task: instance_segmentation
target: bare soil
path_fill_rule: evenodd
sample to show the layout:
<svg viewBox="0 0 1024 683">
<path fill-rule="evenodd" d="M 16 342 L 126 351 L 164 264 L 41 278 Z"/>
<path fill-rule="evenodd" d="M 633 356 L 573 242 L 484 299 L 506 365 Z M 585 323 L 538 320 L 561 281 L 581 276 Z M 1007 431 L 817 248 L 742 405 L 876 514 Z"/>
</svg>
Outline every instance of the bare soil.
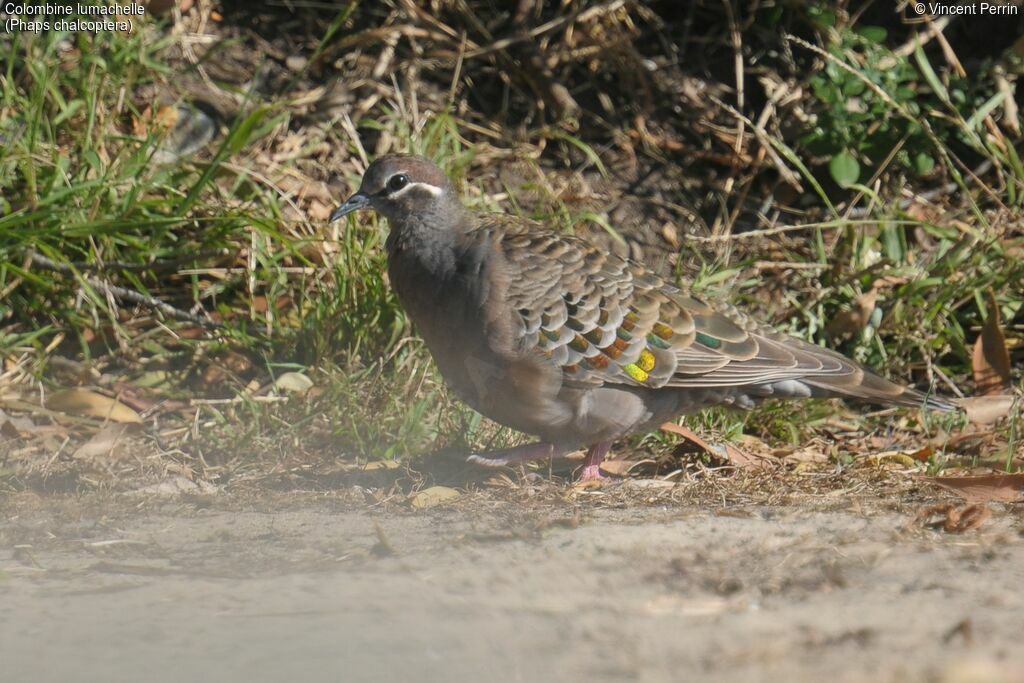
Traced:
<svg viewBox="0 0 1024 683">
<path fill-rule="evenodd" d="M 686 485 L 629 481 L 607 490 L 578 491 L 557 483 L 535 482 L 510 496 L 491 490 L 465 493 L 450 504 L 416 511 L 405 505 L 359 503 L 359 490 L 313 493 L 226 492 L 164 497 L 93 493 L 76 497 L 18 493 L 0 502 L 0 655 L 4 680 L 17 681 L 382 681 L 695 680 L 706 681 L 1024 681 L 1024 654 L 1019 647 L 1024 610 L 1024 509 L 992 505 L 993 515 L 979 529 L 956 535 L 923 528 L 913 520 L 923 498 L 886 500 L 840 488 L 822 495 L 801 494 L 780 504 L 746 503 L 731 494 L 688 496 Z"/>
</svg>

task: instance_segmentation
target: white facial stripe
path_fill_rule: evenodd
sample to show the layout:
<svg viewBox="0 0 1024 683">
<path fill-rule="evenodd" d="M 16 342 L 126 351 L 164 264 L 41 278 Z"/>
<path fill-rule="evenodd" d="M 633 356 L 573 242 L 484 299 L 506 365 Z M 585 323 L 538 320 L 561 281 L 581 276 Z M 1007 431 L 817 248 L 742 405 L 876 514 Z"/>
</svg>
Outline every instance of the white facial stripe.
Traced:
<svg viewBox="0 0 1024 683">
<path fill-rule="evenodd" d="M 427 183 L 417 182 L 411 182 L 396 192 L 386 195 L 390 199 L 396 199 L 416 188 L 423 189 L 435 197 L 439 197 L 443 192 L 441 188 Z"/>
</svg>

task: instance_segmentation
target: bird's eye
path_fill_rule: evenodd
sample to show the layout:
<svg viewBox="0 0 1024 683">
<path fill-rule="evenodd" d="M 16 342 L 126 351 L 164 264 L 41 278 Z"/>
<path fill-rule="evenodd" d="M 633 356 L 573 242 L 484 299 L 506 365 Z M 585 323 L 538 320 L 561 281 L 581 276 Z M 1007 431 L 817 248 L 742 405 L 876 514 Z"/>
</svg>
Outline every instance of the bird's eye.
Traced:
<svg viewBox="0 0 1024 683">
<path fill-rule="evenodd" d="M 387 190 L 391 193 L 397 192 L 406 186 L 409 182 L 408 177 L 404 174 L 396 174 L 389 178 L 387 182 Z"/>
</svg>

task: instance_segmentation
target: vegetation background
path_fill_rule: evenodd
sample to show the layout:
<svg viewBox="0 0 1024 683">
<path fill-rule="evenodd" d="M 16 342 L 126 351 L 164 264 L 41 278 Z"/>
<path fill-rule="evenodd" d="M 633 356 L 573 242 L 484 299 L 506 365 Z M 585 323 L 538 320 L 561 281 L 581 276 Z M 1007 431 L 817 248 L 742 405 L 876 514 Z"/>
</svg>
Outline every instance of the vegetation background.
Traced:
<svg viewBox="0 0 1024 683">
<path fill-rule="evenodd" d="M 328 212 L 354 189 L 368 160 L 390 150 L 426 153 L 453 175 L 471 207 L 517 213 L 593 237 L 708 294 L 733 300 L 795 335 L 835 347 L 897 379 L 949 395 L 1020 395 L 1024 351 L 1024 168 L 1017 82 L 1024 68 L 1024 8 L 1009 16 L 920 17 L 907 2 L 664 1 L 606 0 L 267 2 L 154 1 L 130 33 L 7 33 L 0 41 L 0 489 L 106 487 L 167 473 L 222 484 L 244 481 L 326 486 L 369 462 L 410 464 L 391 480 L 407 487 L 467 470 L 438 474 L 470 447 L 497 447 L 520 437 L 489 423 L 451 399 L 385 282 L 382 244 L 387 226 L 367 217 L 328 227 Z M 903 472 L 1018 471 L 1022 459 L 1020 406 L 997 397 L 995 413 L 938 417 L 854 410 L 835 403 L 768 405 L 750 413 L 710 411 L 689 424 L 791 468 L 899 467 Z M 717 462 L 715 453 L 682 454 L 669 437 L 655 434 L 618 447 L 644 457 L 640 472 L 695 476 Z"/>
</svg>

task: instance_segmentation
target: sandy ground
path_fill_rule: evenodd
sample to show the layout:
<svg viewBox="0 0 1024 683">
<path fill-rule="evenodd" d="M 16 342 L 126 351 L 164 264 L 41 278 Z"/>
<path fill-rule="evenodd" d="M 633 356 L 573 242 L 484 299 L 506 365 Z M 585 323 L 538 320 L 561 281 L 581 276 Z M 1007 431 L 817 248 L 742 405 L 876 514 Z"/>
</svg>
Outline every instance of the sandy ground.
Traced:
<svg viewBox="0 0 1024 683">
<path fill-rule="evenodd" d="M 418 511 L 355 509 L 325 497 L 279 495 L 238 501 L 229 495 L 142 501 L 124 496 L 48 497 L 22 494 L 3 500 L 0 533 L 0 678 L 5 681 L 541 681 L 545 680 L 648 681 L 1024 681 L 1024 655 L 1019 646 L 1024 620 L 1024 517 L 1019 509 L 998 508 L 982 529 L 959 536 L 907 527 L 910 517 L 887 509 L 726 506 L 715 509 L 689 504 L 614 508 L 549 504 L 530 511 L 478 494 L 473 504 Z"/>
</svg>

